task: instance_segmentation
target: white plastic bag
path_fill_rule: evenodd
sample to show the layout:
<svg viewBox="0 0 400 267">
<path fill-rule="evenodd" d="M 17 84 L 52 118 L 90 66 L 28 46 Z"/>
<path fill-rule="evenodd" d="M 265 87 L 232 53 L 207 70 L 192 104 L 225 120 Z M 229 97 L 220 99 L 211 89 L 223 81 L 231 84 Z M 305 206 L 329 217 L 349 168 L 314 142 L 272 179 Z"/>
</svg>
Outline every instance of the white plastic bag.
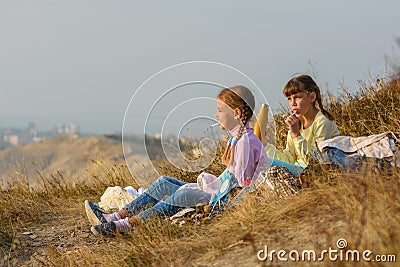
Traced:
<svg viewBox="0 0 400 267">
<path fill-rule="evenodd" d="M 216 194 L 218 193 L 221 186 L 221 182 L 219 178 L 213 175 L 206 172 L 202 172 L 198 177 L 197 180 L 197 184 L 200 189 L 210 194 Z"/>
</svg>

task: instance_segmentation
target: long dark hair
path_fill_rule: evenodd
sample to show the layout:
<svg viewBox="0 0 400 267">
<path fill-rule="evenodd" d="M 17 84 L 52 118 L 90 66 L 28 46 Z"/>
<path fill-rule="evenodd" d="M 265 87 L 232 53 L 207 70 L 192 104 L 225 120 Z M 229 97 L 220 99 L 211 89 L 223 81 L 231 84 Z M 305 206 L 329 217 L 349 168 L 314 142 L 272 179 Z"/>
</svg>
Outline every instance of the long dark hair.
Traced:
<svg viewBox="0 0 400 267">
<path fill-rule="evenodd" d="M 289 80 L 285 86 L 283 90 L 283 94 L 287 97 L 294 94 L 301 92 L 309 92 L 307 93 L 315 92 L 316 94 L 316 101 L 314 102 L 314 106 L 319 109 L 329 120 L 334 120 L 334 116 L 329 112 L 323 108 L 323 106 L 321 94 L 320 89 L 316 82 L 308 75 L 300 75 Z M 318 108 L 316 105 L 317 102 L 318 106 Z"/>
</svg>

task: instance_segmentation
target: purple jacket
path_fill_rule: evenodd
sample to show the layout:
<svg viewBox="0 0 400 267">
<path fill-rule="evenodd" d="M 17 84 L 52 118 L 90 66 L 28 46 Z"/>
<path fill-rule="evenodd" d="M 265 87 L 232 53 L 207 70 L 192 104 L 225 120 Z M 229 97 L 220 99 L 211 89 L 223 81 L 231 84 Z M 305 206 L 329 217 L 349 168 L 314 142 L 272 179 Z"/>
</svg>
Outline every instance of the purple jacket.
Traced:
<svg viewBox="0 0 400 267">
<path fill-rule="evenodd" d="M 232 164 L 228 168 L 231 173 L 236 177 L 240 186 L 248 185 L 253 181 L 257 179 L 258 175 L 261 170 L 265 170 L 269 165 L 268 158 L 262 144 L 258 138 L 258 137 L 254 135 L 253 128 L 251 128 L 246 124 L 245 132 L 242 136 L 237 142 L 234 153 L 234 159 Z M 239 125 L 230 131 L 231 135 L 235 138 L 238 133 Z"/>
</svg>

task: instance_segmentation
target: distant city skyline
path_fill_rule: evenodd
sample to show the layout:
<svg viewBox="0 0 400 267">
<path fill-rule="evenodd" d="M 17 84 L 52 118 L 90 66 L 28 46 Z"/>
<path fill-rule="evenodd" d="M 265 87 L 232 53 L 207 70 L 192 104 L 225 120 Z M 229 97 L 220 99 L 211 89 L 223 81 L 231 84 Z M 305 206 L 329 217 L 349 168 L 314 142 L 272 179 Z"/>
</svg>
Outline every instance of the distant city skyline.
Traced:
<svg viewBox="0 0 400 267">
<path fill-rule="evenodd" d="M 79 126 L 74 123 L 67 125 L 60 123 L 56 125 L 49 129 L 37 129 L 34 123 L 30 122 L 26 127 L 16 128 L 0 127 L 0 150 L 12 146 L 17 146 L 23 144 L 33 143 L 37 142 L 59 135 L 79 136 L 80 134 Z"/>
<path fill-rule="evenodd" d="M 65 133 L 65 131 L 70 131 L 67 129 L 71 129 L 72 132 L 80 132 L 79 129 L 79 125 L 73 122 L 69 123 L 63 123 L 59 122 L 52 126 L 53 127 L 45 128 L 37 128 L 35 122 L 29 122 L 28 124 L 21 127 L 13 127 L 1 126 L 0 124 L 0 129 L 5 130 L 3 129 L 14 130 L 34 129 L 40 131 L 54 131 L 60 133 Z"/>
<path fill-rule="evenodd" d="M 256 1 L 233 1 L 229 0 L 192 2 L 171 0 L 166 2 L 110 1 L 63 1 L 40 0 L 36 1 L 0 1 L 0 30 L 2 34 L 0 45 L 0 127 L 13 128 L 24 128 L 32 121 L 38 129 L 48 129 L 60 122 L 64 124 L 77 123 L 82 133 L 97 134 L 121 132 L 124 115 L 130 99 L 143 82 L 162 69 L 183 62 L 201 60 L 219 62 L 234 67 L 249 76 L 262 90 L 274 111 L 287 101 L 280 93 L 287 80 L 297 73 L 312 73 L 323 90 L 329 89 L 333 93 L 337 92 L 342 82 L 352 92 L 358 88 L 358 81 L 377 77 L 385 73 L 385 57 L 398 59 L 399 49 L 396 45 L 396 39 L 400 37 L 399 18 L 400 1 L 390 0 L 350 1 L 346 0 L 326 1 L 309 0 L 305 1 L 286 0 Z M 149 100 L 157 99 L 150 89 L 144 96 Z M 131 130 L 139 135 L 143 130 L 143 124 Z M 138 118 L 146 117 L 149 110 L 137 113 Z M 216 107 L 209 107 L 211 115 Z"/>
</svg>

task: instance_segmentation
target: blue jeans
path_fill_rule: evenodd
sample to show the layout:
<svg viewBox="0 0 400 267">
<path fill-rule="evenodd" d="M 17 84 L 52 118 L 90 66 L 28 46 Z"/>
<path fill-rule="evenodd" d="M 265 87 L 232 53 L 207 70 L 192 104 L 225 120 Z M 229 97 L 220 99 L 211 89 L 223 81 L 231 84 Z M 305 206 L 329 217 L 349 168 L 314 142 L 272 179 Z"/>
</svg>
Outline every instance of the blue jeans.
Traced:
<svg viewBox="0 0 400 267">
<path fill-rule="evenodd" d="M 345 172 L 349 172 L 353 171 L 358 172 L 360 171 L 361 164 L 363 160 L 358 154 L 350 155 L 348 155 L 341 150 L 337 148 L 329 148 L 322 152 L 322 156 L 325 161 L 325 162 L 329 162 L 334 164 L 338 166 Z"/>
<path fill-rule="evenodd" d="M 268 157 L 268 159 L 270 163 L 270 167 L 277 166 L 282 166 L 287 168 L 294 176 L 298 176 L 302 173 L 306 166 L 303 166 L 299 164 L 293 163 L 291 163 Z"/>
<path fill-rule="evenodd" d="M 161 176 L 141 195 L 127 205 L 125 209 L 129 216 L 132 216 L 136 214 L 144 221 L 148 218 L 153 216 L 172 215 L 178 212 L 181 208 L 194 207 L 198 204 L 206 204 L 211 200 L 211 195 L 203 191 L 197 187 L 197 184 L 190 184 L 171 177 Z M 184 185 L 188 186 L 181 188 Z"/>
</svg>

